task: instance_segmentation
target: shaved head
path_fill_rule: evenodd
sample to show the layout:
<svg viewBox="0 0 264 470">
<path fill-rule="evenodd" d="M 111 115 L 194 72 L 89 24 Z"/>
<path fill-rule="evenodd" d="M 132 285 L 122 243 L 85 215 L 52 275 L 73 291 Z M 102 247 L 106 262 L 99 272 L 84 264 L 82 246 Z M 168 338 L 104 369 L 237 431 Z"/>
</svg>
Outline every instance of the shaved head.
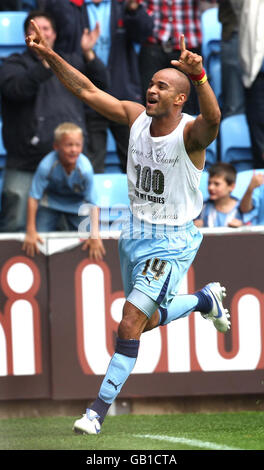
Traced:
<svg viewBox="0 0 264 470">
<path fill-rule="evenodd" d="M 156 79 L 163 80 L 174 87 L 176 93 L 183 93 L 187 96 L 187 100 L 188 99 L 190 92 L 190 83 L 188 77 L 183 73 L 176 69 L 171 67 L 172 68 L 165 68 L 160 70 L 153 75 Z"/>
<path fill-rule="evenodd" d="M 177 119 L 182 110 L 184 105 L 188 99 L 190 92 L 190 83 L 188 77 L 183 73 L 176 69 L 171 67 L 172 68 L 165 68 L 156 72 L 150 81 L 146 94 L 146 114 L 156 119 L 162 119 L 166 116 L 170 116 Z"/>
</svg>

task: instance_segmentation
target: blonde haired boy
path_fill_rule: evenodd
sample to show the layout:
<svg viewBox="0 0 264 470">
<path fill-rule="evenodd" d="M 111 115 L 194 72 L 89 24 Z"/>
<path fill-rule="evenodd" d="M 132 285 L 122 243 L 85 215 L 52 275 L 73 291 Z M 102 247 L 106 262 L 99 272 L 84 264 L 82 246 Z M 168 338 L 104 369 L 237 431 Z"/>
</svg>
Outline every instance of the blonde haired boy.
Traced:
<svg viewBox="0 0 264 470">
<path fill-rule="evenodd" d="M 83 133 L 80 127 L 72 123 L 66 122 L 58 126 L 54 132 L 54 150 L 44 157 L 39 164 L 33 178 L 28 200 L 28 208 L 26 234 L 22 249 L 31 257 L 39 252 L 38 242 L 42 244 L 43 240 L 37 232 L 48 232 L 57 230 L 62 217 L 66 222 L 68 230 L 77 230 L 81 222 L 83 227 L 84 217 L 79 215 L 80 208 L 83 203 L 91 205 L 89 225 L 90 237 L 83 243 L 83 249 L 89 249 L 89 256 L 96 260 L 101 259 L 105 253 L 104 247 L 99 235 L 99 214 L 96 205 L 96 198 L 94 184 L 94 175 L 92 166 L 88 158 L 82 153 L 83 145 Z"/>
</svg>

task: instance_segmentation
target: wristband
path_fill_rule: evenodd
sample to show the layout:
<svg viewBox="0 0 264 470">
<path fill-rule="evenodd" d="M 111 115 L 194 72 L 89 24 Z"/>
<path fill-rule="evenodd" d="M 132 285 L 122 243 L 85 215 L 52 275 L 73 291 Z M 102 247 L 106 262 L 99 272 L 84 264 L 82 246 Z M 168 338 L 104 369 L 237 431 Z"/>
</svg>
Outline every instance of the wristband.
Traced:
<svg viewBox="0 0 264 470">
<path fill-rule="evenodd" d="M 204 68 L 200 75 L 193 75 L 189 74 L 189 76 L 193 84 L 197 86 L 201 85 L 206 82 L 208 78 L 205 71 Z"/>
</svg>

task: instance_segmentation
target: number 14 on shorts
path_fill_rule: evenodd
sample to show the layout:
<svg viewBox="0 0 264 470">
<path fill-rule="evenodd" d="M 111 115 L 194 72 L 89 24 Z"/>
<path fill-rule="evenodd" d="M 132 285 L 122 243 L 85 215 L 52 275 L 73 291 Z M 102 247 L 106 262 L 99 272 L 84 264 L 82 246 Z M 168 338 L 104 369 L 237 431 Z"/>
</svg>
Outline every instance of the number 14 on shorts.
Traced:
<svg viewBox="0 0 264 470">
<path fill-rule="evenodd" d="M 167 262 L 168 261 L 160 260 L 159 258 L 156 258 L 152 259 L 148 259 L 145 264 L 144 268 L 142 272 L 142 273 L 145 277 L 147 274 L 148 269 L 150 269 L 150 271 L 152 271 L 154 279 L 157 280 L 165 273 L 165 269 Z"/>
</svg>

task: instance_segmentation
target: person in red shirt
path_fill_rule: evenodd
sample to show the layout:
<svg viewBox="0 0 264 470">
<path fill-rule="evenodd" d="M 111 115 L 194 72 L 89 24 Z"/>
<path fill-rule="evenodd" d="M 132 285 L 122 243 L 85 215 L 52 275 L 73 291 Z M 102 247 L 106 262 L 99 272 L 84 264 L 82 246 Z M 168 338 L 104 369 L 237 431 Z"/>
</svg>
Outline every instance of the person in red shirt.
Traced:
<svg viewBox="0 0 264 470">
<path fill-rule="evenodd" d="M 141 77 L 143 89 L 143 96 L 145 96 L 150 79 L 157 70 L 170 66 L 170 61 L 179 58 L 180 54 L 179 41 L 181 34 L 184 34 L 187 49 L 194 53 L 201 54 L 202 35 L 200 18 L 201 14 L 201 4 L 200 0 L 142 0 L 141 4 L 153 18 L 154 22 L 154 26 L 152 34 L 142 46 L 140 51 L 139 60 Z M 199 115 L 199 109 L 197 97 L 194 89 L 192 88 L 189 100 L 186 104 L 183 111 L 192 115 Z"/>
</svg>

